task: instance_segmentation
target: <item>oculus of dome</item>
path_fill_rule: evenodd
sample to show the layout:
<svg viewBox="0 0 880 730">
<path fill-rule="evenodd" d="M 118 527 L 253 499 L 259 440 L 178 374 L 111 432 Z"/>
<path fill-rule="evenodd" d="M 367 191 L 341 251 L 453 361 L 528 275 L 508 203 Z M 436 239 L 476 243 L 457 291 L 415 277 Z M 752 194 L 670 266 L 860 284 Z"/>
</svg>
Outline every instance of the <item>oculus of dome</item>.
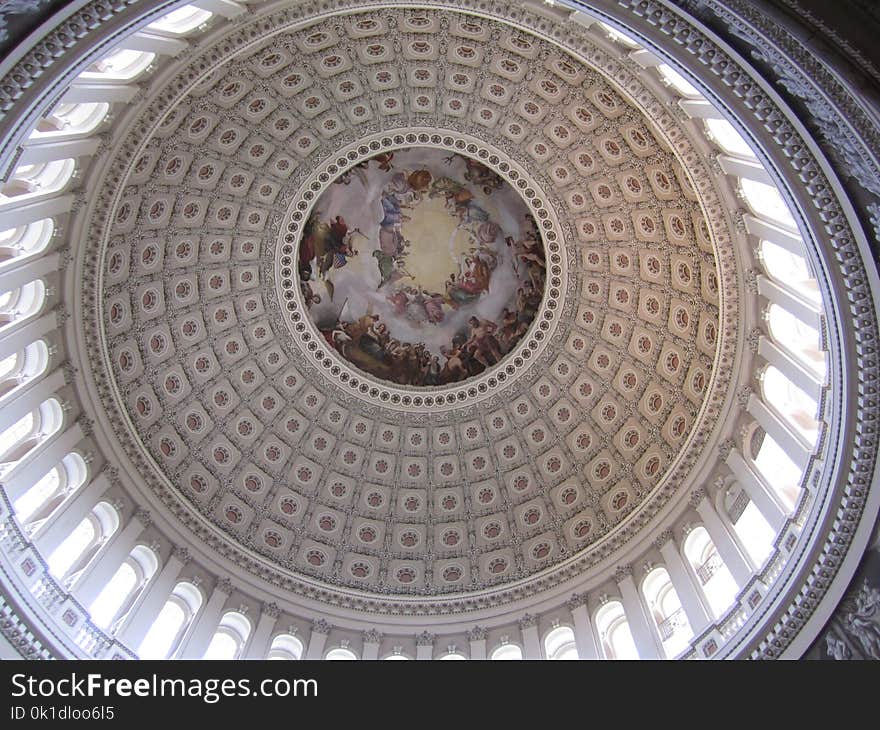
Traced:
<svg viewBox="0 0 880 730">
<path fill-rule="evenodd" d="M 343 172 L 318 199 L 305 226 L 296 255 L 302 298 L 317 329 L 342 357 L 361 370 L 401 385 L 436 386 L 467 380 L 498 364 L 520 342 L 537 315 L 543 298 L 547 264 L 538 226 L 524 200 L 498 174 L 474 159 L 434 148 L 414 148 L 382 153 Z"/>
</svg>

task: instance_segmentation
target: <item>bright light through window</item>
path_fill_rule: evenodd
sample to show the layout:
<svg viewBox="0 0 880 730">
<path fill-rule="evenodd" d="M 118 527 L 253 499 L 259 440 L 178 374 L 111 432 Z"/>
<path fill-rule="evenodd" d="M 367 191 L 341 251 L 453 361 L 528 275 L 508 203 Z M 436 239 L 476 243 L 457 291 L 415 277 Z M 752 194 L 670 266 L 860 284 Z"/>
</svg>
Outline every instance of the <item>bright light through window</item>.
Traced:
<svg viewBox="0 0 880 730">
<path fill-rule="evenodd" d="M 705 122 L 709 133 L 718 145 L 727 153 L 731 155 L 755 159 L 754 153 L 747 143 L 736 130 L 731 123 L 726 120 L 720 119 L 707 119 Z"/>
<path fill-rule="evenodd" d="M 90 611 L 91 618 L 95 624 L 102 628 L 108 628 L 111 622 L 127 597 L 135 587 L 137 582 L 137 576 L 132 566 L 125 562 L 117 571 L 92 604 Z"/>
<path fill-rule="evenodd" d="M 70 569 L 97 537 L 92 519 L 87 518 L 82 520 L 69 536 L 59 545 L 48 559 L 49 570 L 56 578 L 62 578 Z"/>
<path fill-rule="evenodd" d="M 139 657 L 143 659 L 164 659 L 168 657 L 176 638 L 186 619 L 183 609 L 175 601 L 168 601 L 150 628 L 137 652 Z"/>
<path fill-rule="evenodd" d="M 685 97 L 696 97 L 700 96 L 700 92 L 682 75 L 667 64 L 660 64 L 657 68 L 662 77 L 670 87 Z"/>
<path fill-rule="evenodd" d="M 25 524 L 32 516 L 56 491 L 60 483 L 59 471 L 57 467 L 51 470 L 14 502 L 14 509 L 20 522 Z"/>
<path fill-rule="evenodd" d="M 796 223 L 782 197 L 776 187 L 762 182 L 741 178 L 740 184 L 743 195 L 755 214 L 766 218 L 792 229 L 796 229 Z"/>
</svg>

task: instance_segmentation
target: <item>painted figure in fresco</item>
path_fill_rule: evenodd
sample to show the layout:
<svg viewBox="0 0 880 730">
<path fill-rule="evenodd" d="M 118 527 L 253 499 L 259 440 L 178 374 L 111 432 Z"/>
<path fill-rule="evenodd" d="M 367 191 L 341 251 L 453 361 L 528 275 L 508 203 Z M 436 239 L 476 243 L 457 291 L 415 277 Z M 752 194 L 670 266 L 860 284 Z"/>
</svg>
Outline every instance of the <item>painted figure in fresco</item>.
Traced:
<svg viewBox="0 0 880 730">
<path fill-rule="evenodd" d="M 349 258 L 359 254 L 352 246 L 352 236 L 356 231 L 350 231 L 344 219 L 338 215 L 330 222 L 320 220 L 314 215 L 308 219 L 299 250 L 299 265 L 301 273 L 308 266 L 311 271 L 311 263 L 316 260 L 319 278 L 325 279 L 329 271 L 345 266 Z"/>
<path fill-rule="evenodd" d="M 486 195 L 490 195 L 493 191 L 500 188 L 503 181 L 495 172 L 478 162 L 469 158 L 464 158 L 467 169 L 464 175 L 465 179 L 474 184 L 482 187 L 483 191 Z"/>
<path fill-rule="evenodd" d="M 432 170 L 400 164 L 407 155 L 389 153 L 358 164 L 336 181 L 345 184 L 360 181 L 376 220 L 368 237 L 376 264 L 356 272 L 368 274 L 372 291 L 351 299 L 362 309 L 344 314 L 347 298 L 334 325 L 322 331 L 329 344 L 357 367 L 377 377 L 403 385 L 440 386 L 470 378 L 497 364 L 524 336 L 540 308 L 547 270 L 539 231 L 528 211 L 511 237 L 490 211 L 507 202 L 496 197 L 490 205 L 485 198 L 501 187 L 503 180 L 487 167 L 462 156 L 449 176 L 436 176 Z M 300 247 L 298 263 L 303 300 L 326 320 L 327 300 L 333 302 L 334 282 L 338 293 L 355 294 L 353 272 L 333 275 L 357 254 L 352 244 L 353 235 L 363 234 L 344 219 L 350 214 L 341 207 L 312 215 L 306 225 Z M 426 287 L 406 268 L 408 257 L 427 248 L 427 240 L 407 241 L 404 230 L 410 235 L 409 220 L 416 220 L 418 206 L 425 197 L 441 198 L 459 237 L 462 231 L 471 245 L 464 252 L 450 241 L 450 258 L 436 257 L 438 266 L 450 262 L 441 292 Z M 417 336 L 400 335 L 430 327 L 446 328 L 453 322 L 448 341 L 433 334 L 422 343 Z M 340 192 L 352 205 L 359 203 L 358 190 Z M 320 292 L 315 282 L 323 282 L 329 295 Z M 446 247 L 445 239 L 429 245 Z M 458 161 L 459 155 L 451 155 L 446 162 Z M 480 303 L 479 315 L 469 309 Z M 381 309 L 381 315 L 373 312 L 374 304 Z"/>
<path fill-rule="evenodd" d="M 471 352 L 474 358 L 483 366 L 488 367 L 498 362 L 502 357 L 501 349 L 495 334 L 498 328 L 497 324 L 488 320 L 482 320 L 472 315 L 468 321 L 471 329 L 469 339 L 465 344 L 465 349 Z"/>
</svg>

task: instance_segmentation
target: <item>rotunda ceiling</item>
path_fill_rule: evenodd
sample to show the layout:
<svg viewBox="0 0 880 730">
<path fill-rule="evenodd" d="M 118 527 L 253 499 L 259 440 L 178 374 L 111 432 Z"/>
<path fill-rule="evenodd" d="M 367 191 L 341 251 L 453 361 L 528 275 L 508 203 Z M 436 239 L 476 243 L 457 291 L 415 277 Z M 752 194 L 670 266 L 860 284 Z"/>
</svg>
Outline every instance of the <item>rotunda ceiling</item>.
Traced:
<svg viewBox="0 0 880 730">
<path fill-rule="evenodd" d="M 88 237 L 99 265 L 85 269 L 86 323 L 96 382 L 121 449 L 137 476 L 194 529 L 208 520 L 214 539 L 283 575 L 371 592 L 419 595 L 483 590 L 560 566 L 579 572 L 641 531 L 688 476 L 718 417 L 726 380 L 718 374 L 716 351 L 730 346 L 736 310 L 731 257 L 712 245 L 727 240 L 724 219 L 702 161 L 651 92 L 603 51 L 577 37 L 578 55 L 503 19 L 437 9 L 400 7 L 303 22 L 289 9 L 181 61 L 179 75 L 158 91 L 114 151 Z M 727 315 L 718 319 L 722 291 Z"/>
</svg>

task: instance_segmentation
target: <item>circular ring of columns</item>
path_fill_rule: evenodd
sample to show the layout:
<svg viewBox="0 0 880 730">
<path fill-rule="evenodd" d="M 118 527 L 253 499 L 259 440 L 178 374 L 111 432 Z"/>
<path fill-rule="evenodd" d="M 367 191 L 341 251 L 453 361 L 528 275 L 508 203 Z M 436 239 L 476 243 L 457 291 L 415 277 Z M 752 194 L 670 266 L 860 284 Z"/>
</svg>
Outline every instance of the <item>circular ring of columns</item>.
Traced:
<svg viewBox="0 0 880 730">
<path fill-rule="evenodd" d="M 7 640 L 28 656 L 135 656 L 147 637 L 163 639 L 166 655 L 310 658 L 532 658 L 563 655 L 569 641 L 579 657 L 774 656 L 810 641 L 851 576 L 877 511 L 877 490 L 872 488 L 877 444 L 865 427 L 876 419 L 874 399 L 862 400 L 850 379 L 860 378 L 863 392 L 876 377 L 875 274 L 865 270 L 867 242 L 832 168 L 762 78 L 663 3 L 634 3 L 602 18 L 638 40 L 609 34 L 607 41 L 670 88 L 670 100 L 696 126 L 724 116 L 747 141 L 746 150 L 723 148 L 720 134 L 709 151 L 741 200 L 737 222 L 752 251 L 739 252 L 748 265 L 742 300 L 753 302 L 742 352 L 743 378 L 730 395 L 738 413 L 719 443 L 720 468 L 711 471 L 659 534 L 650 535 L 591 576 L 577 590 L 546 596 L 523 612 L 497 616 L 488 608 L 464 619 L 413 621 L 407 634 L 398 623 L 332 609 L 318 595 L 295 606 L 241 578 L 197 545 L 178 546 L 179 537 L 162 515 L 149 515 L 119 484 L 118 474 L 103 454 L 77 396 L 77 372 L 64 360 L 69 311 L 58 295 L 76 231 L 77 183 L 117 110 L 140 93 L 132 82 L 161 68 L 161 57 L 183 53 L 194 34 L 210 30 L 212 21 L 240 17 L 246 6 L 227 0 L 194 3 L 179 23 L 139 30 L 90 72 L 84 68 L 108 48 L 101 32 L 102 51 L 84 24 L 76 47 L 52 62 L 66 67 L 55 83 L 69 83 L 62 106 L 43 116 L 54 104 L 38 85 L 4 101 L 7 182 L 0 205 L 0 229 L 10 233 L 12 256 L 0 266 L 5 324 L 0 325 L 0 358 L 11 358 L 0 407 L 3 431 L 0 524 Z M 116 17 L 117 40 L 176 5 L 167 3 L 146 13 L 130 7 Z M 581 11 L 537 4 L 529 10 L 591 27 L 596 18 Z M 793 214 L 762 206 L 753 183 L 775 185 Z M 667 62 L 701 70 L 682 83 L 662 68 Z M 750 549 L 757 534 L 771 535 L 763 557 Z M 120 586 L 114 601 L 102 600 L 109 585 Z M 803 545 L 799 534 L 819 530 L 819 537 Z M 744 519 L 750 526 L 747 540 L 736 528 Z M 12 148 L 22 147 L 22 156 L 10 166 Z"/>
</svg>

